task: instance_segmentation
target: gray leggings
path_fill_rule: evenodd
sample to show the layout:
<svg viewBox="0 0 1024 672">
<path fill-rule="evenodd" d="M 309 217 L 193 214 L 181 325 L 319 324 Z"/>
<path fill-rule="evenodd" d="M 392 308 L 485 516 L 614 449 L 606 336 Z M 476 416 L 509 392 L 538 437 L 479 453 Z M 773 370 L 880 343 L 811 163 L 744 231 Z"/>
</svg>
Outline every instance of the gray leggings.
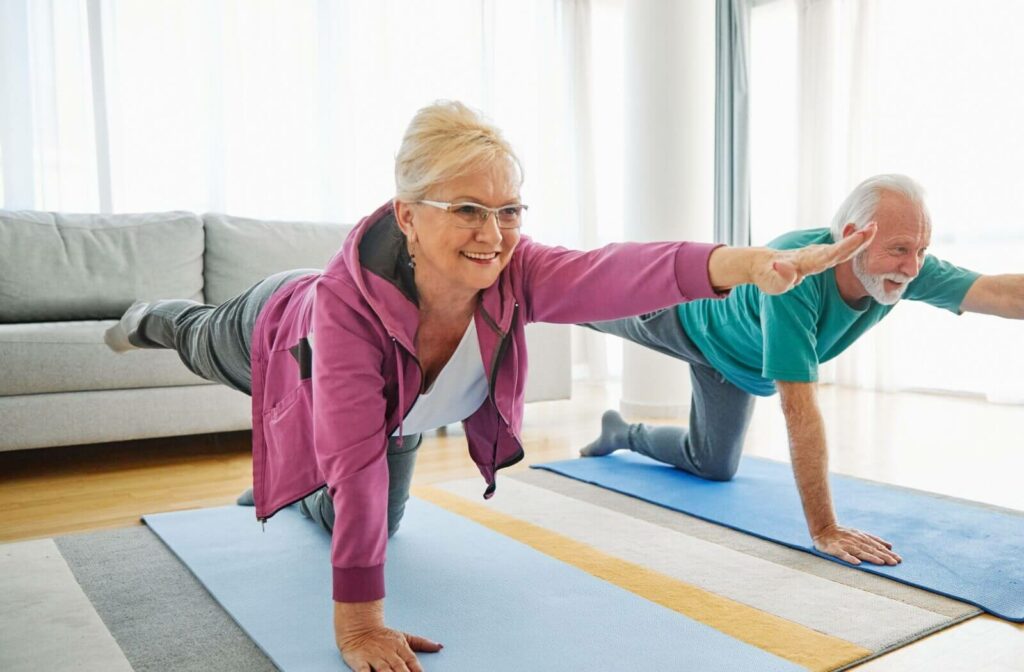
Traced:
<svg viewBox="0 0 1024 672">
<path fill-rule="evenodd" d="M 274 292 L 289 282 L 303 276 L 320 272 L 311 268 L 277 273 L 259 282 L 235 297 L 217 306 L 209 305 L 187 300 L 164 300 L 150 303 L 140 321 L 133 342 L 143 343 L 147 346 L 174 349 L 189 370 L 205 379 L 219 382 L 251 395 L 251 340 L 257 317 Z"/>
<path fill-rule="evenodd" d="M 693 390 L 688 430 L 681 427 L 649 427 L 643 424 L 629 425 L 629 448 L 635 451 L 707 479 L 728 480 L 735 476 L 752 412 L 755 398 L 729 382 L 711 365 L 687 335 L 674 307 L 636 317 L 583 325 L 604 333 L 616 335 L 672 357 L 689 363 Z"/>
<path fill-rule="evenodd" d="M 188 369 L 205 379 L 219 382 L 251 395 L 251 338 L 259 312 L 273 294 L 284 285 L 300 277 L 321 272 L 314 269 L 300 269 L 275 274 L 254 285 L 237 296 L 216 307 L 186 300 L 156 301 L 148 305 L 130 340 L 146 347 L 175 349 Z M 389 536 L 397 530 L 407 502 L 416 455 L 421 442 L 421 435 L 404 436 L 403 447 L 398 446 L 397 436 L 389 438 L 387 453 L 389 473 L 388 523 Z M 300 510 L 327 529 L 332 530 L 334 519 L 333 505 L 325 487 L 307 496 L 300 504 Z"/>
<path fill-rule="evenodd" d="M 422 434 L 405 435 L 402 448 L 397 443 L 397 437 L 389 438 L 387 453 L 389 480 L 387 519 L 389 538 L 398 531 L 409 495 L 416 456 L 422 440 Z M 335 519 L 335 510 L 326 485 L 300 501 L 299 507 L 301 512 L 319 524 L 327 531 L 332 531 Z"/>
</svg>

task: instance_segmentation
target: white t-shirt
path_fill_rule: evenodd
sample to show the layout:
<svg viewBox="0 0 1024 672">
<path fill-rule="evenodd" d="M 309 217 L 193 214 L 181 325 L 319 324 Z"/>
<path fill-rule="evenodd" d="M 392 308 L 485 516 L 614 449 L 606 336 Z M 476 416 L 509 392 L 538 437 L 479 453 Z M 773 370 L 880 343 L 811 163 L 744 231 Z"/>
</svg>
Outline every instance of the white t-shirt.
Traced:
<svg viewBox="0 0 1024 672">
<path fill-rule="evenodd" d="M 479 343 L 474 320 L 470 319 L 468 327 L 455 351 L 429 389 L 418 396 L 412 408 L 403 420 L 402 429 L 405 435 L 416 434 L 465 419 L 478 409 L 487 397 L 488 383 L 481 356 Z"/>
</svg>

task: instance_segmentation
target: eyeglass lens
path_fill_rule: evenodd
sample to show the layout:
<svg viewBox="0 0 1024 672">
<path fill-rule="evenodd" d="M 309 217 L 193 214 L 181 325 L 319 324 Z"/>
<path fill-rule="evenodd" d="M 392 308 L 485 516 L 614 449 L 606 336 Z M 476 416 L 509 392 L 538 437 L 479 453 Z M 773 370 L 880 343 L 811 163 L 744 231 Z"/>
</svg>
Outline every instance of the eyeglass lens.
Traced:
<svg viewBox="0 0 1024 672">
<path fill-rule="evenodd" d="M 479 205 L 465 203 L 453 206 L 452 210 L 466 225 L 474 227 L 482 226 L 493 211 Z M 496 213 L 499 227 L 506 228 L 514 228 L 519 226 L 523 208 L 517 205 L 512 205 L 498 209 Z"/>
</svg>

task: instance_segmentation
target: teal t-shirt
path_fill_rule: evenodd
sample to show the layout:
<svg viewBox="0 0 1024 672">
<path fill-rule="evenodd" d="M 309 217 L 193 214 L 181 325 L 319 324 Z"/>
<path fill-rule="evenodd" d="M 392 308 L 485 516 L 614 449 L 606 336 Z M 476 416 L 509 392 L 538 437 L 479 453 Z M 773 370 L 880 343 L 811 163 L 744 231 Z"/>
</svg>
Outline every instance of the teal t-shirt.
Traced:
<svg viewBox="0 0 1024 672">
<path fill-rule="evenodd" d="M 818 379 L 818 364 L 833 359 L 887 315 L 893 307 L 867 298 L 856 309 L 846 303 L 839 293 L 833 268 L 805 279 L 800 285 L 783 295 L 766 295 L 751 284 L 735 288 L 727 298 L 720 300 L 700 300 L 678 305 L 678 316 L 687 334 L 713 366 L 736 386 L 754 395 L 769 396 L 776 391 L 774 380 L 812 382 Z M 965 294 L 980 275 L 928 255 L 918 276 L 908 286 L 903 298 L 922 301 L 958 313 Z M 812 244 L 833 242 L 829 229 L 812 229 L 787 233 L 769 243 L 769 248 L 792 249 Z"/>
</svg>

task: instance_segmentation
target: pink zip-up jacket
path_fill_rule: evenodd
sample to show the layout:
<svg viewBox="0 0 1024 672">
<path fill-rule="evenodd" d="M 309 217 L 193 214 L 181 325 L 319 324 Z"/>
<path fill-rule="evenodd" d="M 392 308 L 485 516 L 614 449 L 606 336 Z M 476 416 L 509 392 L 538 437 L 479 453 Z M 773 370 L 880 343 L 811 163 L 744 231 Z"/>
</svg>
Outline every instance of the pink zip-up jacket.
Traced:
<svg viewBox="0 0 1024 672">
<path fill-rule="evenodd" d="M 419 395 L 423 381 L 414 341 L 420 318 L 406 244 L 389 202 L 357 225 L 321 275 L 305 276 L 279 289 L 260 312 L 252 338 L 253 461 L 256 516 L 262 520 L 327 484 L 336 512 L 332 538 L 333 594 L 335 601 L 354 602 L 383 599 L 387 528 L 388 475 L 386 445 Z M 485 498 L 495 493 L 495 472 L 522 459 L 521 429 L 527 371 L 525 324 L 532 322 L 576 323 L 608 320 L 645 313 L 693 299 L 718 297 L 708 279 L 708 261 L 714 245 L 688 243 L 614 244 L 588 253 L 541 245 L 524 236 L 495 284 L 481 292 L 474 319 L 489 387 L 488 398 L 464 423 L 469 452 L 486 482 Z"/>
</svg>

